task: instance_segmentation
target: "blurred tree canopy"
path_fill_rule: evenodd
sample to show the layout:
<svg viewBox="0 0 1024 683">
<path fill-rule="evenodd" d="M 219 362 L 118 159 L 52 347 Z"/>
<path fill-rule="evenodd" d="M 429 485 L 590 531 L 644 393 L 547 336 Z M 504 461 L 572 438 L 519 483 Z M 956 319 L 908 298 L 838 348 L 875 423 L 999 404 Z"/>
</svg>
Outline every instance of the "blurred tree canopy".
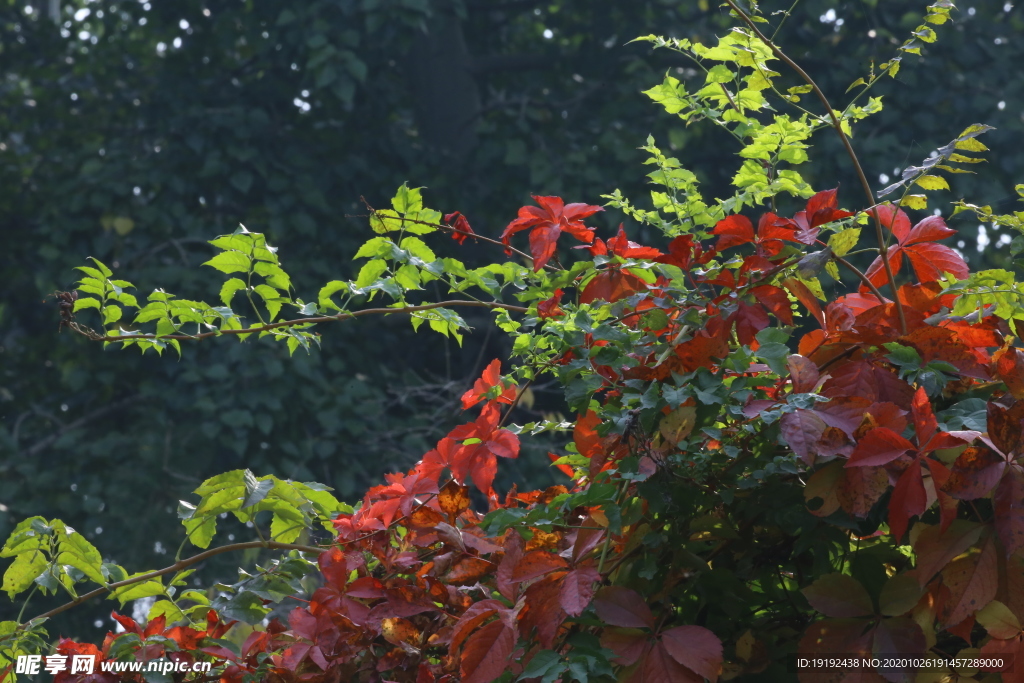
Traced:
<svg viewBox="0 0 1024 683">
<path fill-rule="evenodd" d="M 351 254 L 366 234 L 365 204 L 380 205 L 403 181 L 426 186 L 429 205 L 464 213 L 478 232 L 495 236 L 533 192 L 593 203 L 617 187 L 635 199 L 647 196 L 640 146 L 649 133 L 685 162 L 730 149 L 726 141 L 664 118 L 642 93 L 670 73 L 681 80 L 696 76 L 691 65 L 629 40 L 652 32 L 707 41 L 730 24 L 724 10 L 708 0 L 316 0 L 102 1 L 0 0 L 0 273 L 0 535 L 28 514 L 59 516 L 115 552 L 123 565 L 152 565 L 173 554 L 180 535 L 166 513 L 206 476 L 237 467 L 333 485 L 343 499 L 357 495 L 383 471 L 408 466 L 448 430 L 457 412 L 457 398 L 496 351 L 486 333 L 468 336 L 464 348 L 414 336 L 405 319 L 352 323 L 326 338 L 322 351 L 288 360 L 281 346 L 251 342 L 256 350 L 216 344 L 176 358 L 110 356 L 80 338 L 60 334 L 52 292 L 74 287 L 73 265 L 96 255 L 147 292 L 158 284 L 183 297 L 207 296 L 217 278 L 201 281 L 189 267 L 213 255 L 207 240 L 243 224 L 283 247 L 298 291 L 350 272 Z M 896 82 L 878 87 L 886 108 L 854 142 L 877 188 L 987 112 L 993 163 L 952 188 L 1006 211 L 1024 174 L 1021 11 L 1008 2 L 962 6 L 919 59 L 907 58 Z M 920 21 L 925 3 L 902 0 L 771 2 L 778 41 L 834 97 L 887 58 Z M 952 220 L 972 267 L 1001 265 L 1000 235 L 978 231 L 977 222 Z M 802 172 L 817 189 L 841 183 L 840 201 L 857 202 L 855 180 L 826 162 Z M 519 474 L 541 484 L 551 477 L 543 454 L 518 460 Z M 538 386 L 535 410 L 560 410 Z M 729 178 L 703 177 L 712 192 Z M 422 362 L 427 357 L 446 357 L 444 368 Z M 223 381 L 230 374 L 248 378 L 242 385 Z M 274 387 L 271 393 L 248 392 L 255 385 Z M 607 228 L 622 216 L 604 215 Z"/>
</svg>

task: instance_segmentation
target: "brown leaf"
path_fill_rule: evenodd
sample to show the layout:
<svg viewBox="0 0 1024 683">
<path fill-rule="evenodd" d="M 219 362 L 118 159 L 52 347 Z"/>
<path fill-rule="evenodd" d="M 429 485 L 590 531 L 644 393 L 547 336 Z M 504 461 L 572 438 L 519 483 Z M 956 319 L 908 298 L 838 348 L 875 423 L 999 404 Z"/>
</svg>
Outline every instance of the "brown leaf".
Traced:
<svg viewBox="0 0 1024 683">
<path fill-rule="evenodd" d="M 723 660 L 723 650 L 721 640 L 713 633 L 704 627 L 692 625 L 685 625 L 669 629 L 661 633 L 662 643 L 669 655 L 679 663 L 713 683 L 716 681 L 721 671 Z"/>
<path fill-rule="evenodd" d="M 444 579 L 447 583 L 455 585 L 467 585 L 472 584 L 493 571 L 496 567 L 494 563 L 478 557 L 467 556 L 462 558 L 455 562 L 447 574 Z"/>
<path fill-rule="evenodd" d="M 960 500 L 972 500 L 986 496 L 998 483 L 1003 475 L 1006 464 L 1005 459 L 987 447 L 967 447 L 957 458 L 950 469 L 950 474 L 942 488 L 943 492 Z"/>
<path fill-rule="evenodd" d="M 439 512 L 429 507 L 423 506 L 414 510 L 408 518 L 411 526 L 423 528 L 433 528 L 439 523 L 443 522 L 444 518 Z"/>
<path fill-rule="evenodd" d="M 559 631 L 566 617 L 565 611 L 561 608 L 560 597 L 562 582 L 565 572 L 555 572 L 531 584 L 525 592 L 523 607 L 519 615 L 522 632 L 527 636 L 534 627 L 537 632 L 537 637 L 542 646 L 549 649 L 553 647 Z"/>
<path fill-rule="evenodd" d="M 497 620 L 486 625 L 480 629 L 464 644 L 460 659 L 460 673 L 462 683 L 490 683 L 500 676 L 506 668 L 516 642 L 516 634 L 503 620 Z"/>
<path fill-rule="evenodd" d="M 841 573 L 830 573 L 822 576 L 801 591 L 814 609 L 828 617 L 846 618 L 871 615 L 874 611 L 871 597 L 861 583 L 852 577 Z"/>
<path fill-rule="evenodd" d="M 403 643 L 419 648 L 420 642 L 421 635 L 419 629 L 409 620 L 402 618 L 386 618 L 381 621 L 381 635 L 389 642 L 396 645 Z"/>
<path fill-rule="evenodd" d="M 940 619 L 945 625 L 956 624 L 974 613 L 995 598 L 998 586 L 997 558 L 994 540 L 990 537 L 981 548 L 953 561 L 942 570 L 942 582 L 950 590 L 950 597 L 946 604 Z"/>
<path fill-rule="evenodd" d="M 642 658 L 638 668 L 630 679 L 630 683 L 650 683 L 663 681 L 677 683 L 704 683 L 704 679 L 673 659 L 662 643 L 658 641 Z"/>
<path fill-rule="evenodd" d="M 1014 554 L 1018 550 L 1024 547 L 1024 470 L 1019 463 L 1010 463 L 994 495 L 994 525 L 1006 555 Z"/>
<path fill-rule="evenodd" d="M 829 464 L 813 473 L 804 488 L 804 498 L 810 512 L 818 517 L 828 517 L 841 507 L 837 493 L 839 484 L 846 472 L 843 467 L 842 462 L 836 461 Z M 820 506 L 810 510 L 812 502 L 819 499 L 823 501 Z"/>
<path fill-rule="evenodd" d="M 559 597 L 559 601 L 562 608 L 569 616 L 575 617 L 581 615 L 593 598 L 595 585 L 601 578 L 596 568 L 591 566 L 583 566 L 568 572 L 564 577 Z"/>
<path fill-rule="evenodd" d="M 518 582 L 528 581 L 553 571 L 566 569 L 569 565 L 565 559 L 551 552 L 544 550 L 535 550 L 526 553 L 517 564 L 512 575 L 512 580 Z"/>
<path fill-rule="evenodd" d="M 842 508 L 847 512 L 859 518 L 865 518 L 873 506 L 889 488 L 888 475 L 882 467 L 855 467 L 846 469 L 837 486 L 837 497 Z"/>
<path fill-rule="evenodd" d="M 934 576 L 946 566 L 948 562 L 968 549 L 979 539 L 984 527 L 978 524 L 964 520 L 955 520 L 945 532 L 941 532 L 939 526 L 929 526 L 917 525 L 923 527 L 913 544 L 916 557 L 916 572 L 919 582 L 923 586 L 927 585 Z"/>
<path fill-rule="evenodd" d="M 654 617 L 644 599 L 633 590 L 619 586 L 605 586 L 599 590 L 594 600 L 595 609 L 599 618 L 604 622 L 612 626 L 629 627 L 636 628 L 641 627 L 654 628 Z"/>
</svg>

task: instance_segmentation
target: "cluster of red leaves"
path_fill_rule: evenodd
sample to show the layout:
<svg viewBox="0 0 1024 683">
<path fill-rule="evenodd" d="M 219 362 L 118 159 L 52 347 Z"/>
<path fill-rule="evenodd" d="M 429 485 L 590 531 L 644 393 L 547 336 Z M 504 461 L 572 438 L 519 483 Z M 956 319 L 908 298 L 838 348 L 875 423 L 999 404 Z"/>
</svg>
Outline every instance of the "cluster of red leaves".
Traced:
<svg viewBox="0 0 1024 683">
<path fill-rule="evenodd" d="M 1024 653 L 1024 444 L 1024 360 L 1004 322 L 987 318 L 972 322 L 942 317 L 953 301 L 935 282 L 944 271 L 964 277 L 967 266 L 937 240 L 953 234 L 937 216 L 911 227 L 903 211 L 876 209 L 898 242 L 887 254 L 893 271 L 907 258 L 921 282 L 898 288 L 901 318 L 896 303 L 858 292 L 822 306 L 799 278 L 777 280 L 827 223 L 849 217 L 832 190 L 815 194 L 792 219 L 765 213 L 757 223 L 732 215 L 715 225 L 716 244 L 708 249 L 689 235 L 675 238 L 664 252 L 629 241 L 623 228 L 604 242 L 581 222 L 601 208 L 535 196 L 539 207 L 523 207 L 501 239 L 528 228 L 535 271 L 548 265 L 562 231 L 582 240 L 601 266 L 591 278 L 577 283 L 581 303 L 627 301 L 624 325 L 649 325 L 651 343 L 636 347 L 623 367 L 591 365 L 608 382 L 597 394 L 609 401 L 621 380 L 661 380 L 702 367 L 731 376 L 767 372 L 767 366 L 752 366 L 744 373 L 717 367 L 737 342 L 758 350 L 757 334 L 775 319 L 792 326 L 797 302 L 821 325 L 803 336 L 782 377 L 744 410 L 749 421 L 781 407 L 780 434 L 810 474 L 804 493 L 814 515 L 864 518 L 883 503 L 894 541 L 912 544 L 917 565 L 890 578 L 876 601 L 856 579 L 839 574 L 822 576 L 803 591 L 809 603 L 826 618 L 808 627 L 799 646 L 802 653 L 923 654 L 929 632 L 943 629 L 971 643 L 976 618 L 991 636 L 982 651 Z M 671 604 L 657 619 L 646 597 L 623 586 L 601 585 L 610 575 L 601 557 L 621 558 L 632 541 L 630 527 L 612 536 L 602 509 L 582 507 L 564 512 L 562 524 L 488 537 L 470 504 L 470 482 L 483 492 L 492 509 L 533 510 L 570 493 L 565 486 L 499 497 L 492 487 L 499 457 L 517 458 L 520 439 L 503 426 L 502 406 L 515 405 L 516 389 L 494 361 L 461 400 L 466 410 L 483 403 L 477 418 L 450 431 L 415 467 L 368 491 L 358 512 L 337 518 L 338 543 L 319 557 L 324 584 L 282 624 L 277 621 L 249 636 L 238 656 L 200 641 L 212 633 L 164 629 L 158 619 L 138 635 L 143 640 L 157 635 L 230 663 L 222 680 L 237 683 L 262 670 L 270 681 L 324 683 L 342 680 L 408 683 L 487 683 L 507 670 L 518 676 L 540 650 L 564 651 L 570 621 L 592 608 L 598 622 L 589 622 L 630 682 L 716 680 L 723 666 L 723 644 L 704 627 L 673 624 Z M 956 370 L 955 392 L 993 381 L 1003 381 L 1011 394 L 988 401 L 986 432 L 940 430 L 932 398 L 900 375 L 884 344 L 913 348 L 924 365 L 937 361 Z M 575 447 L 591 464 L 573 488 L 579 491 L 639 445 L 629 435 L 598 436 L 599 415 L 589 410 L 574 425 Z M 633 258 L 679 267 L 705 301 L 695 307 L 706 324 L 694 331 L 679 321 L 689 310 L 672 302 L 664 277 L 651 284 L 631 271 Z M 993 497 L 992 521 L 963 520 L 960 502 Z M 909 680 L 911 671 L 863 669 L 840 680 Z M 715 438 L 705 435 L 701 447 L 712 451 L 741 432 L 734 420 Z M 718 253 L 741 248 L 739 267 L 705 268 Z M 539 318 L 559 317 L 562 290 L 536 305 Z M 588 336 L 560 360 L 591 357 L 590 350 L 607 342 Z M 450 214 L 457 240 L 472 233 L 462 215 Z M 832 672 L 801 671 L 802 681 L 839 680 Z M 884 282 L 884 268 L 878 260 L 865 275 L 875 286 Z M 641 478 L 656 472 L 653 449 L 641 462 Z M 788 398 L 811 392 L 825 400 L 789 405 Z M 919 518 L 937 505 L 939 524 L 923 524 Z M 94 647 L 63 642 L 65 650 Z"/>
<path fill-rule="evenodd" d="M 93 656 L 92 673 L 71 673 L 70 665 L 55 675 L 54 683 L 114 683 L 125 680 L 144 682 L 144 677 L 139 673 L 117 673 L 103 671 L 102 662 L 109 661 L 108 655 L 119 639 L 131 639 L 130 650 L 137 661 L 145 662 L 164 657 L 173 662 L 191 665 L 204 655 L 220 656 L 222 652 L 232 653 L 219 646 L 205 646 L 209 639 L 214 640 L 222 637 L 236 622 L 222 622 L 214 610 L 208 610 L 206 629 L 200 630 L 187 626 L 166 627 L 166 617 L 162 615 L 151 620 L 143 627 L 131 618 L 112 612 L 110 616 L 124 628 L 123 634 L 107 633 L 101 647 L 88 643 L 79 643 L 69 639 L 60 639 L 55 652 L 68 658 L 69 663 L 74 656 Z"/>
<path fill-rule="evenodd" d="M 325 581 L 305 605 L 290 612 L 287 627 L 277 622 L 251 635 L 224 677 L 234 683 L 268 662 L 271 681 L 387 680 L 402 683 L 488 683 L 508 669 L 518 675 L 537 651 L 558 647 L 567 630 L 566 619 L 581 616 L 593 600 L 602 577 L 597 568 L 597 554 L 603 544 L 621 551 L 625 537 L 611 537 L 586 508 L 566 513 L 564 527 L 551 531 L 534 528 L 528 541 L 514 529 L 489 538 L 479 526 L 484 516 L 471 508 L 466 476 L 499 507 L 528 509 L 545 505 L 569 491 L 563 486 L 521 494 L 512 491 L 499 503 L 491 488 L 495 456 L 512 457 L 519 451 L 516 436 L 498 427 L 499 403 L 512 397 L 495 361 L 464 399 L 472 406 L 480 395 L 491 395 L 476 420 L 453 430 L 408 473 L 388 476 L 388 484 L 371 489 L 358 512 L 336 519 L 339 545 L 320 555 L 319 565 Z M 643 662 L 631 680 L 716 680 L 721 664 L 721 642 L 705 628 L 684 626 L 660 630 L 639 594 L 603 590 L 597 610 L 609 627 L 607 640 L 624 664 Z M 577 430 L 579 447 L 595 453 L 602 447 L 590 422 Z M 635 624 L 615 611 L 623 600 L 643 621 Z M 452 477 L 441 485 L 445 469 Z"/>
</svg>

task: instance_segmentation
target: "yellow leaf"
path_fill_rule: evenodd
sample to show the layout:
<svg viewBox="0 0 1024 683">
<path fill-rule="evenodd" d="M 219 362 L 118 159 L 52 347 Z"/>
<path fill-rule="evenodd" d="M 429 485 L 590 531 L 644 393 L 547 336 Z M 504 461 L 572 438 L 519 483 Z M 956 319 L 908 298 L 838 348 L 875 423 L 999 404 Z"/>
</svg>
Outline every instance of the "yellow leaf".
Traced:
<svg viewBox="0 0 1024 683">
<path fill-rule="evenodd" d="M 984 152 L 990 149 L 974 137 L 958 141 L 955 145 L 956 149 L 973 152 Z"/>
<path fill-rule="evenodd" d="M 947 181 L 940 176 L 930 175 L 926 175 L 916 179 L 916 184 L 925 189 L 926 190 L 946 190 L 950 189 Z"/>
<path fill-rule="evenodd" d="M 925 195 L 908 195 L 901 201 L 901 207 L 911 208 L 912 209 L 923 210 L 927 208 L 927 200 Z"/>
<path fill-rule="evenodd" d="M 666 441 L 674 445 L 687 438 L 695 427 L 696 405 L 683 405 L 664 416 L 659 423 L 659 431 Z"/>
<path fill-rule="evenodd" d="M 830 237 L 827 244 L 831 248 L 834 255 L 840 257 L 844 256 L 856 245 L 859 240 L 861 232 L 861 228 L 855 227 L 842 230 L 836 233 Z"/>
</svg>

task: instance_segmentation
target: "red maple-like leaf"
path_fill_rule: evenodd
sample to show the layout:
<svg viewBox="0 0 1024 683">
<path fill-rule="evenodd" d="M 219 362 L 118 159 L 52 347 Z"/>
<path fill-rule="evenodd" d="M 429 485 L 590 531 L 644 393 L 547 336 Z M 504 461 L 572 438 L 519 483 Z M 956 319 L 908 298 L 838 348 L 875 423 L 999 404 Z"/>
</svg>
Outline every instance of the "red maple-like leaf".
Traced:
<svg viewBox="0 0 1024 683">
<path fill-rule="evenodd" d="M 837 198 L 837 188 L 829 190 L 821 191 L 814 195 L 808 200 L 805 210 L 796 213 L 792 219 L 779 219 L 779 224 L 789 226 L 794 232 L 795 240 L 805 244 L 813 244 L 820 231 L 818 227 L 827 223 L 854 215 L 850 212 L 838 209 Z"/>
<path fill-rule="evenodd" d="M 605 242 L 600 239 L 595 239 L 592 245 L 588 247 L 577 247 L 586 249 L 593 255 L 611 255 L 623 258 L 646 259 L 654 259 L 664 256 L 657 248 L 644 246 L 628 240 L 623 225 L 620 224 L 618 232 L 614 237 Z"/>
<path fill-rule="evenodd" d="M 462 245 L 469 236 L 476 240 L 476 235 L 467 220 L 460 212 L 456 211 L 445 215 L 444 220 L 452 229 L 451 238 Z"/>
<path fill-rule="evenodd" d="M 448 465 L 457 480 L 464 481 L 466 477 L 471 475 L 474 483 L 488 497 L 493 493 L 492 485 L 497 467 L 497 457 L 512 458 L 518 457 L 520 443 L 518 437 L 508 430 L 499 428 L 500 414 L 496 403 L 492 401 L 485 406 L 477 420 L 472 423 L 457 427 L 447 436 L 463 444 L 451 454 L 451 459 Z"/>
<path fill-rule="evenodd" d="M 500 359 L 494 359 L 484 370 L 480 378 L 476 380 L 472 388 L 464 393 L 461 398 L 463 409 L 467 409 L 490 397 L 496 387 L 500 387 L 502 391 L 492 398 L 499 403 L 510 405 L 515 402 L 516 388 L 514 384 L 503 382 L 500 372 Z"/>
<path fill-rule="evenodd" d="M 512 235 L 522 230 L 533 229 L 530 235 L 530 250 L 534 260 L 534 270 L 538 271 L 543 268 L 554 254 L 557 240 L 562 232 L 566 232 L 583 242 L 589 244 L 593 241 L 594 231 L 583 224 L 582 219 L 604 210 L 600 206 L 577 203 L 565 204 L 560 197 L 532 196 L 540 207 L 526 206 L 520 208 L 518 218 L 512 221 L 503 231 L 501 239 L 506 248 L 506 253 L 512 253 L 507 248 Z"/>
<path fill-rule="evenodd" d="M 563 316 L 564 312 L 559 305 L 564 291 L 560 288 L 555 290 L 552 296 L 545 300 L 538 302 L 537 307 L 539 319 L 553 318 Z"/>
<path fill-rule="evenodd" d="M 898 244 L 888 250 L 888 259 L 891 270 L 895 273 L 899 268 L 905 253 L 921 283 L 937 281 L 948 271 L 961 280 L 969 276 L 969 269 L 963 258 L 950 248 L 934 242 L 955 235 L 956 231 L 949 229 L 941 216 L 928 216 L 911 229 L 909 219 L 905 212 L 890 205 L 883 205 L 876 208 L 877 215 L 883 226 L 890 229 Z M 887 283 L 887 275 L 880 255 L 869 267 L 865 274 L 869 281 L 877 287 Z M 862 291 L 866 291 L 866 287 L 862 286 Z"/>
</svg>

